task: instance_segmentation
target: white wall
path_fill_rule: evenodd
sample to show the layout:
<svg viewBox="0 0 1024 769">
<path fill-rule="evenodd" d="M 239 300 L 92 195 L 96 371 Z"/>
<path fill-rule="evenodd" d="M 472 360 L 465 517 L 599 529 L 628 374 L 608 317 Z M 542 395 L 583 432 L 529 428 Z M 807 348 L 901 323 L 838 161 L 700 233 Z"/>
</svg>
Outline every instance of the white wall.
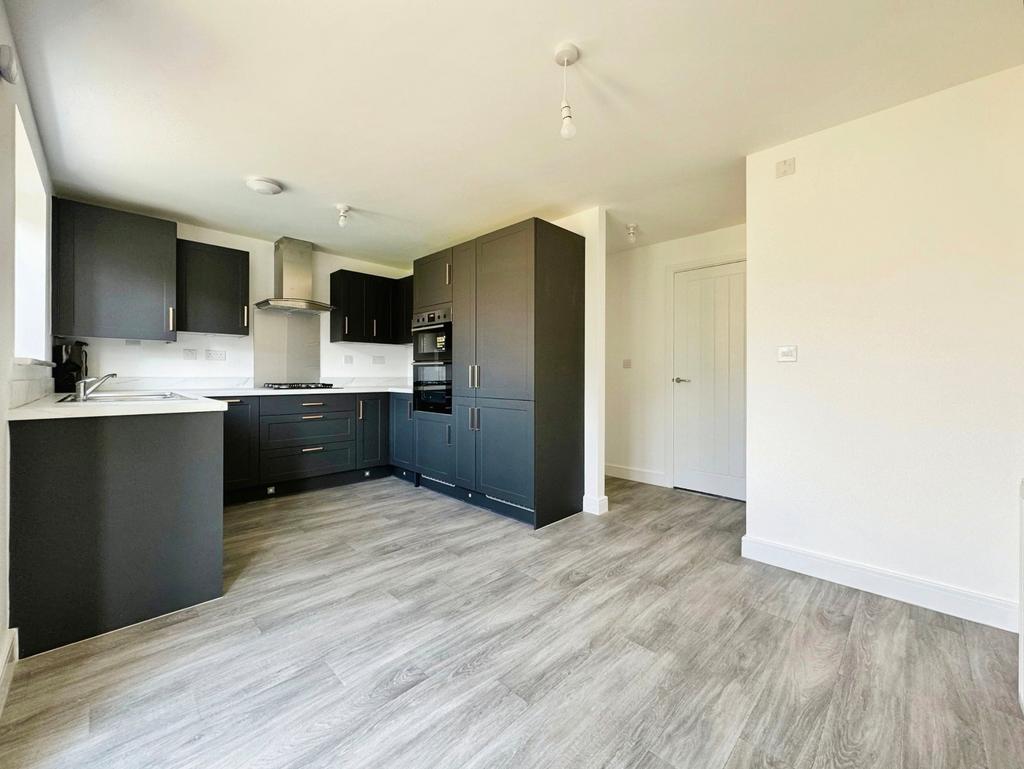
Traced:
<svg viewBox="0 0 1024 769">
<path fill-rule="evenodd" d="M 1018 586 L 1018 485 L 1024 470 L 1024 68 L 1018 67 L 749 156 L 747 165 L 748 345 L 748 528 L 743 554 L 996 625 L 1015 627 Z M 799 344 L 798 364 L 775 363 L 776 345 Z M 795 156 L 796 175 L 776 180 L 775 162 Z"/>
<path fill-rule="evenodd" d="M 584 497 L 581 508 L 585 512 L 599 514 L 608 511 L 608 500 L 605 494 L 605 384 L 607 213 L 605 207 L 597 206 L 552 222 L 585 238 L 585 341 L 584 404 Z"/>
<path fill-rule="evenodd" d="M 51 188 L 45 157 L 38 135 L 23 75 L 14 86 L 0 79 L 0 667 L 2 667 L 11 635 L 7 631 L 9 620 L 8 542 L 9 522 L 9 442 L 6 414 L 14 396 L 16 404 L 27 390 L 28 380 L 35 380 L 38 369 L 14 365 L 14 341 L 15 215 L 15 105 L 20 112 L 37 161 L 44 188 L 49 192 Z M 14 45 L 4 7 L 0 2 L 0 44 Z M 0 679 L 0 691 L 4 685 Z"/>
<path fill-rule="evenodd" d="M 15 356 L 45 361 L 50 359 L 49 326 L 50 303 L 49 278 L 48 220 L 49 199 L 27 131 L 19 112 L 15 109 L 15 282 Z"/>
<path fill-rule="evenodd" d="M 672 486 L 672 408 L 669 379 L 672 375 L 672 269 L 708 266 L 743 259 L 745 254 L 745 225 L 740 225 L 697 235 L 630 249 L 608 256 L 607 293 L 607 444 L 606 468 L 609 475 L 667 487 Z M 631 361 L 631 368 L 623 368 L 626 360 Z"/>
</svg>

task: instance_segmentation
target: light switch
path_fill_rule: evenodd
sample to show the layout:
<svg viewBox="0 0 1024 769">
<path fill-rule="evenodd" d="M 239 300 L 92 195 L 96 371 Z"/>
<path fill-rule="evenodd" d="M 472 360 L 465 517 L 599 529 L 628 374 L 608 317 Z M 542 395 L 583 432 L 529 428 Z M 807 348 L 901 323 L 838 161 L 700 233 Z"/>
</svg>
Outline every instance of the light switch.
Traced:
<svg viewBox="0 0 1024 769">
<path fill-rule="evenodd" d="M 795 345 L 785 345 L 777 347 L 777 362 L 797 362 L 798 354 L 798 347 Z"/>
<path fill-rule="evenodd" d="M 354 365 L 354 357 L 351 355 L 344 355 L 343 361 L 344 365 Z"/>
<path fill-rule="evenodd" d="M 197 360 L 197 350 L 195 349 L 185 348 L 187 349 L 183 349 L 183 360 Z"/>
<path fill-rule="evenodd" d="M 625 369 L 631 369 L 632 367 L 632 360 L 630 359 L 623 359 L 622 364 L 622 368 Z"/>
<path fill-rule="evenodd" d="M 372 358 L 372 365 L 386 365 L 386 356 L 374 355 Z"/>
</svg>

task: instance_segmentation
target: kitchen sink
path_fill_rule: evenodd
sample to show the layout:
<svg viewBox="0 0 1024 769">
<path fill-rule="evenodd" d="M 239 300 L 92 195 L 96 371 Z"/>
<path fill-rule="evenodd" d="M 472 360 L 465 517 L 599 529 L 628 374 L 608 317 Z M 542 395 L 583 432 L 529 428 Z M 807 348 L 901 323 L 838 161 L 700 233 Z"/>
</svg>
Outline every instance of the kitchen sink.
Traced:
<svg viewBox="0 0 1024 769">
<path fill-rule="evenodd" d="M 93 393 L 84 401 L 77 401 L 74 394 L 70 394 L 58 400 L 58 403 L 118 403 L 141 402 L 156 402 L 176 400 L 191 400 L 191 397 L 172 392 L 160 392 L 158 393 Z"/>
</svg>

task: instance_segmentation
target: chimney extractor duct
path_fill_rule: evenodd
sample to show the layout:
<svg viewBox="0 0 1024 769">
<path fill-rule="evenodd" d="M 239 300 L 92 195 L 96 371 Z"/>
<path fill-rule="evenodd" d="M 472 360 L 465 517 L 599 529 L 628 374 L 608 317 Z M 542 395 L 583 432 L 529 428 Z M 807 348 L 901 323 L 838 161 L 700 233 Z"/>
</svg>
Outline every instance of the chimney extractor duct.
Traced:
<svg viewBox="0 0 1024 769">
<path fill-rule="evenodd" d="M 334 306 L 317 301 L 312 298 L 313 259 L 313 243 L 288 237 L 282 237 L 274 243 L 274 296 L 255 303 L 257 309 L 291 313 L 314 314 L 331 311 Z"/>
</svg>

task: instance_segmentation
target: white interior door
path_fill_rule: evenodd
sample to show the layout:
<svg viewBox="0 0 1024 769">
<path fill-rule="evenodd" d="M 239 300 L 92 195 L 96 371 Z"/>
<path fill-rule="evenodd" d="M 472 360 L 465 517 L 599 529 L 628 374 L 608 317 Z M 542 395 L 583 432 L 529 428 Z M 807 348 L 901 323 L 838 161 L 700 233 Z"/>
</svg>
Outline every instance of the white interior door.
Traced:
<svg viewBox="0 0 1024 769">
<path fill-rule="evenodd" d="M 674 405 L 674 486 L 739 499 L 745 498 L 745 262 L 675 273 L 673 289 L 674 303 L 673 395 Z"/>
</svg>

